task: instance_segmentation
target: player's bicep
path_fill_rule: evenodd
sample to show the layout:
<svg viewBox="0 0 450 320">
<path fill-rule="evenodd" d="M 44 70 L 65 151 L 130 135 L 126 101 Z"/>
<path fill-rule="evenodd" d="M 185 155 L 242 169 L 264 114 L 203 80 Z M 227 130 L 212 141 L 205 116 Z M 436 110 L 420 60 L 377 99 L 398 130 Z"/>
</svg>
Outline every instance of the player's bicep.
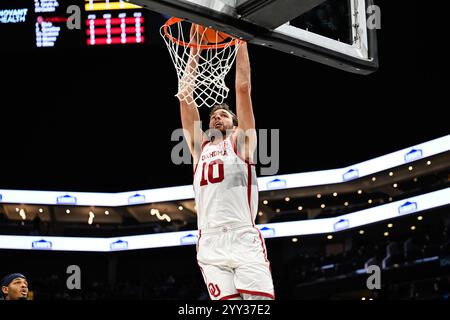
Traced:
<svg viewBox="0 0 450 320">
<path fill-rule="evenodd" d="M 197 144 L 201 144 L 204 134 L 201 128 L 200 117 L 197 108 L 195 104 L 188 104 L 184 102 L 180 102 L 180 108 L 182 124 L 184 135 L 190 150 L 193 155 Z"/>
<path fill-rule="evenodd" d="M 251 92 L 249 88 L 237 88 L 236 95 L 236 111 L 239 124 L 239 128 L 245 131 L 249 129 L 255 129 L 255 121 L 251 96 Z"/>
<path fill-rule="evenodd" d="M 207 136 L 206 135 L 201 128 L 198 128 L 199 132 L 195 135 L 201 137 L 200 139 L 194 139 L 192 146 L 189 146 L 193 159 L 193 161 L 194 167 L 198 161 L 199 158 L 204 144 L 207 140 Z"/>
<path fill-rule="evenodd" d="M 253 163 L 254 153 L 257 147 L 257 136 L 255 128 L 250 128 L 244 131 L 244 130 L 238 128 L 235 132 L 234 140 L 237 147 L 238 154 L 243 158 Z"/>
</svg>

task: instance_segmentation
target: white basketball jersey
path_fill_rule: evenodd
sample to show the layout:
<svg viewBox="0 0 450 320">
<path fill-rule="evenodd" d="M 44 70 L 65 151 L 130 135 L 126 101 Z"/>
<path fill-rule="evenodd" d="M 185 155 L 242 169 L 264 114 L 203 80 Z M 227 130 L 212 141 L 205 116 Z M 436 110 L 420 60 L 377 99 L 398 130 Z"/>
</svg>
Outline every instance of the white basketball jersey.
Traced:
<svg viewBox="0 0 450 320">
<path fill-rule="evenodd" d="M 199 230 L 213 228 L 220 226 L 247 225 L 254 225 L 258 203 L 258 190 L 255 167 L 238 156 L 236 146 L 232 142 L 230 136 L 227 139 L 215 145 L 209 142 L 204 146 L 194 173 L 194 189 L 198 220 L 198 226 Z"/>
</svg>

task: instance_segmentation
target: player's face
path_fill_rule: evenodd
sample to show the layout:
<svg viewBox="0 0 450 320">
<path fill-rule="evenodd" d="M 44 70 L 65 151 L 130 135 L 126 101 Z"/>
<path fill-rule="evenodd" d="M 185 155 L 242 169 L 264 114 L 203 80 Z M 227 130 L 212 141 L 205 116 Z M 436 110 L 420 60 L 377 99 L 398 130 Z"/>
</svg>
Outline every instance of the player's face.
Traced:
<svg viewBox="0 0 450 320">
<path fill-rule="evenodd" d="M 20 299 L 27 298 L 28 294 L 28 284 L 26 280 L 22 278 L 16 278 L 8 285 L 7 290 L 7 299 L 12 300 L 16 300 Z"/>
<path fill-rule="evenodd" d="M 231 113 L 223 109 L 218 109 L 211 115 L 210 119 L 209 128 L 212 129 L 216 129 L 220 131 L 224 134 L 225 134 L 226 130 L 233 129 L 233 119 Z"/>
</svg>

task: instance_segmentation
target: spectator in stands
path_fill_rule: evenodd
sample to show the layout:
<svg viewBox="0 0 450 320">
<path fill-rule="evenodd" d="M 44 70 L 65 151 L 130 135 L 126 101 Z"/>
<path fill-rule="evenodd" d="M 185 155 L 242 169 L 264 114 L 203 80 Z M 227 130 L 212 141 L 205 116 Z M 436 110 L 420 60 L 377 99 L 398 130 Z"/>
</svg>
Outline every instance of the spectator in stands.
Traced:
<svg viewBox="0 0 450 320">
<path fill-rule="evenodd" d="M 35 217 L 33 220 L 33 230 L 31 231 L 31 235 L 41 235 L 41 220 L 38 213 Z"/>
<path fill-rule="evenodd" d="M 2 298 L 5 300 L 26 300 L 28 296 L 28 283 L 26 278 L 23 274 L 17 273 L 7 274 L 0 282 L 1 288 Z"/>
<path fill-rule="evenodd" d="M 321 35 L 335 39 L 337 39 L 337 27 L 335 19 L 331 16 L 330 15 L 328 11 L 332 9 L 326 9 L 326 7 L 321 7 L 316 10 L 316 17 L 318 22 L 319 20 L 319 28 L 318 33 Z"/>
</svg>

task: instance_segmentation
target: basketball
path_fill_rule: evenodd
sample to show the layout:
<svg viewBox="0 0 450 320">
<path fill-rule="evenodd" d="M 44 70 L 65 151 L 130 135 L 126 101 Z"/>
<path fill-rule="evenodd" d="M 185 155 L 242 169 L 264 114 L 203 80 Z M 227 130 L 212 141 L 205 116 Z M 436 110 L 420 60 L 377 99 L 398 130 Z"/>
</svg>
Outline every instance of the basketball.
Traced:
<svg viewBox="0 0 450 320">
<path fill-rule="evenodd" d="M 222 32 L 217 31 L 213 29 L 207 28 L 206 29 L 204 32 L 204 37 L 207 41 L 209 43 L 220 43 L 222 42 L 229 37 L 228 35 Z"/>
</svg>

